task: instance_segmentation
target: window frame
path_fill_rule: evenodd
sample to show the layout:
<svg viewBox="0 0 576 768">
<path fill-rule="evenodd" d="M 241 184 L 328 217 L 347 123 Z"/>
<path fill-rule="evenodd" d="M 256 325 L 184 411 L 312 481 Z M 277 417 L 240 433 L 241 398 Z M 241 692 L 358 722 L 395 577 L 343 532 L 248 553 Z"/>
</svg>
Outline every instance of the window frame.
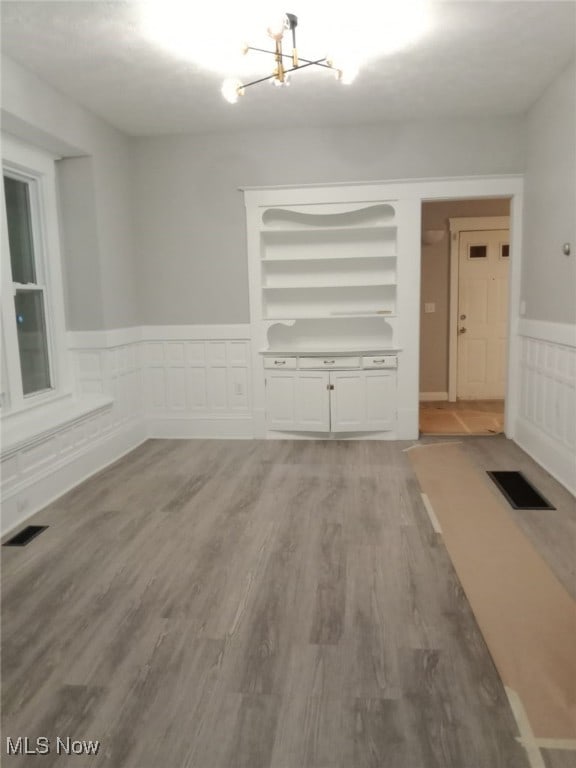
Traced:
<svg viewBox="0 0 576 768">
<path fill-rule="evenodd" d="M 2 189 L 1 193 L 2 245 L 1 273 L 2 277 L 0 316 L 2 329 L 4 368 L 2 406 L 2 416 L 7 417 L 59 399 L 70 392 L 70 380 L 66 348 L 62 273 L 56 183 L 55 156 L 2 135 Z M 4 175 L 28 184 L 36 282 L 33 289 L 42 291 L 51 387 L 47 389 L 24 395 L 23 388 L 15 308 L 16 290 L 31 290 L 32 284 L 22 285 L 13 281 L 8 236 Z"/>
</svg>

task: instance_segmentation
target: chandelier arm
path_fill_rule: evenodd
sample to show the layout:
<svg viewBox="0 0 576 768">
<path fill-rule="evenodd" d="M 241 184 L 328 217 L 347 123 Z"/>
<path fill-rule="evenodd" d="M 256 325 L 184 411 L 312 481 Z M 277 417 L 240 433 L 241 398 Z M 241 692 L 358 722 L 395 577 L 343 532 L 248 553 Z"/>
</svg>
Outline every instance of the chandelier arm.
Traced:
<svg viewBox="0 0 576 768">
<path fill-rule="evenodd" d="M 327 64 L 323 64 L 325 57 L 316 61 L 310 61 L 292 68 L 284 70 L 285 74 L 301 69 L 306 68 L 310 66 L 323 66 L 331 69 L 335 68 Z M 246 88 L 274 78 L 276 77 L 276 72 L 270 75 L 247 83 L 242 84 L 239 88 Z"/>
<path fill-rule="evenodd" d="M 327 68 L 334 69 L 334 67 L 329 64 L 321 62 L 325 62 L 327 57 L 323 57 L 320 59 L 313 61 L 304 58 L 299 55 L 299 61 L 305 62 L 306 65 L 315 64 Z M 277 55 L 275 51 L 268 50 L 255 47 L 251 46 L 247 46 L 246 50 L 249 50 L 269 54 L 275 56 Z M 284 58 L 292 59 L 292 55 L 283 53 L 280 55 Z M 295 67 L 292 69 L 296 69 L 300 67 Z"/>
<path fill-rule="evenodd" d="M 269 54 L 274 56 L 278 55 L 276 51 L 267 50 L 251 46 L 247 46 L 245 50 L 249 50 Z M 282 58 L 292 59 L 292 55 L 281 53 Z"/>
</svg>

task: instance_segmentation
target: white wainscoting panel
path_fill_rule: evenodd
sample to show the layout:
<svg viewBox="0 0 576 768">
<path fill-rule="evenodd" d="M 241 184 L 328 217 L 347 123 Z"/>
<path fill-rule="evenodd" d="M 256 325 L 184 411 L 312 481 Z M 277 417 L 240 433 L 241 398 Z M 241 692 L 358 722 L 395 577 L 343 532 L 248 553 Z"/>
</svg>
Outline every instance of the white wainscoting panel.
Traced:
<svg viewBox="0 0 576 768">
<path fill-rule="evenodd" d="M 151 338 L 142 342 L 144 401 L 148 432 L 151 437 L 252 437 L 252 420 L 250 400 L 250 343 L 248 338 L 210 338 L 210 326 L 205 329 L 206 339 L 199 338 L 198 327 L 186 338 L 185 329 L 169 329 L 174 338 L 160 339 L 160 327 L 148 334 Z"/>
<path fill-rule="evenodd" d="M 66 396 L 61 416 L 52 419 L 49 430 L 32 429 L 23 441 L 19 427 L 12 448 L 5 442 L 2 452 L 2 531 L 6 533 L 65 492 L 135 447 L 148 437 L 177 438 L 211 437 L 230 438 L 249 438 L 253 435 L 250 396 L 250 351 L 249 326 L 221 326 L 162 326 L 68 333 L 68 348 L 74 376 L 74 392 Z"/>
<path fill-rule="evenodd" d="M 539 322 L 532 320 L 520 322 L 521 346 L 520 373 L 520 404 L 516 435 L 517 443 L 570 490 L 576 493 L 576 333 L 573 326 Z"/>
<path fill-rule="evenodd" d="M 145 439 L 145 430 L 141 419 L 125 420 L 115 426 L 111 418 L 112 404 L 107 405 L 52 430 L 50 434 L 41 436 L 36 440 L 30 439 L 23 445 L 10 450 L 3 450 L 1 466 L 2 480 L 2 533 L 5 533 L 82 481 L 135 447 Z"/>
</svg>

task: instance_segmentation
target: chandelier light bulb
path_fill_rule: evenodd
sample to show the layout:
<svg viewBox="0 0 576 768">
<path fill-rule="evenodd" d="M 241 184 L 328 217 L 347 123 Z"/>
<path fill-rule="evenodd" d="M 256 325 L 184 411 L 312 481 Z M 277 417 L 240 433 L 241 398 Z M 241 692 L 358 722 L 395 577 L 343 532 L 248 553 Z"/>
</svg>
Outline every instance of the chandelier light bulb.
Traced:
<svg viewBox="0 0 576 768">
<path fill-rule="evenodd" d="M 223 83 L 221 90 L 222 95 L 227 102 L 231 103 L 235 103 L 238 101 L 238 97 L 244 93 L 241 82 L 239 80 L 232 78 L 227 78 Z"/>
<path fill-rule="evenodd" d="M 353 60 L 348 57 L 346 60 L 336 57 L 336 61 L 331 57 L 327 59 L 327 63 L 334 69 L 336 79 L 343 84 L 349 84 L 353 82 L 359 73 L 359 63 Z"/>
<path fill-rule="evenodd" d="M 351 65 L 342 70 L 339 70 L 341 76 L 338 78 L 343 85 L 351 84 L 356 78 L 360 69 L 356 66 Z"/>
<path fill-rule="evenodd" d="M 284 32 L 286 28 L 286 16 L 285 14 L 273 21 L 267 28 L 267 33 L 269 37 L 276 41 L 278 41 L 282 39 Z"/>
</svg>

